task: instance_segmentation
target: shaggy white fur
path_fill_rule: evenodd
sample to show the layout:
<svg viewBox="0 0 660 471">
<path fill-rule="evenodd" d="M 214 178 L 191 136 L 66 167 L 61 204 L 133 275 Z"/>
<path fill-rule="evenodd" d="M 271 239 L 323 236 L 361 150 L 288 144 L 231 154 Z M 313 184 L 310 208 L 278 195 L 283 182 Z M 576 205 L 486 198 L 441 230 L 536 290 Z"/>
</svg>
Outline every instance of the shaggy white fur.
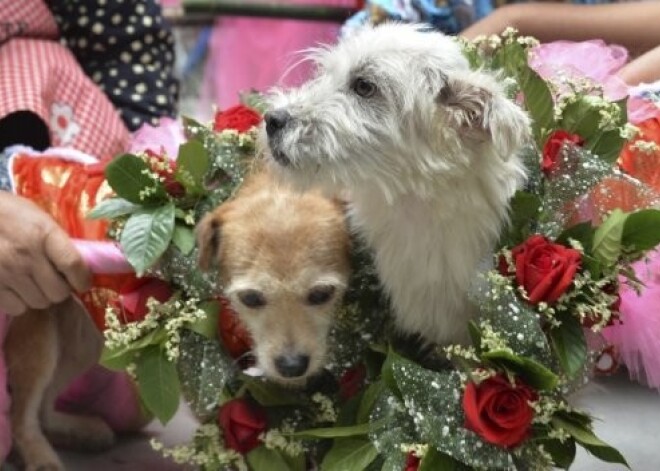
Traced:
<svg viewBox="0 0 660 471">
<path fill-rule="evenodd" d="M 507 97 L 497 78 L 483 71 L 471 71 L 458 43 L 449 37 L 408 25 L 392 24 L 362 30 L 331 47 L 312 51 L 312 57 L 319 67 L 315 78 L 297 89 L 275 92 L 263 136 L 279 174 L 303 187 L 320 186 L 332 192 L 349 193 L 352 224 L 373 248 L 381 280 L 391 297 L 398 327 L 407 332 L 420 334 L 429 341 L 444 343 L 465 340 L 467 320 L 473 311 L 466 294 L 481 261 L 489 254 L 507 218 L 509 200 L 525 179 L 524 167 L 517 153 L 529 137 L 529 117 Z"/>
</svg>

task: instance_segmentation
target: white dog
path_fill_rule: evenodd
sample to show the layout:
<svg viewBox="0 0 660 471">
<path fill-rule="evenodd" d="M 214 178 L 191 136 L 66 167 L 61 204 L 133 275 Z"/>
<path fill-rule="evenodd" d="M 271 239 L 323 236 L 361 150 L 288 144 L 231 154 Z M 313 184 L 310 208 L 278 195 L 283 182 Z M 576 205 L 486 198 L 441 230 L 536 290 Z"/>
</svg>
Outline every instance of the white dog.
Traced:
<svg viewBox="0 0 660 471">
<path fill-rule="evenodd" d="M 305 188 L 315 184 L 333 192 L 347 191 L 350 196 L 352 224 L 374 250 L 378 273 L 393 302 L 397 326 L 405 332 L 421 334 L 428 341 L 443 343 L 466 340 L 466 323 L 474 310 L 466 296 L 479 264 L 489 253 L 507 219 L 509 200 L 525 178 L 524 167 L 517 153 L 528 139 L 529 123 L 527 115 L 507 98 L 497 78 L 488 73 L 471 71 L 458 43 L 439 33 L 423 31 L 419 26 L 390 24 L 363 30 L 339 42 L 335 47 L 313 51 L 312 56 L 318 67 L 316 77 L 298 89 L 273 93 L 273 109 L 266 116 L 266 134 L 270 156 L 282 175 Z"/>
</svg>

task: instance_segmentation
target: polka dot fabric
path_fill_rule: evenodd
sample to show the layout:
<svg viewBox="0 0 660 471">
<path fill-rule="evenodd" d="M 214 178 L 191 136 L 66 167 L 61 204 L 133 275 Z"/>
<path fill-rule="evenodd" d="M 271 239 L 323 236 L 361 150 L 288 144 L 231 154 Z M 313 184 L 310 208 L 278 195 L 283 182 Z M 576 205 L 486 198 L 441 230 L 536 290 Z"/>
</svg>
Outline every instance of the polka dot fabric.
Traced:
<svg viewBox="0 0 660 471">
<path fill-rule="evenodd" d="M 160 6 L 155 0 L 51 0 L 48 4 L 53 12 L 63 41 L 76 57 L 87 74 L 105 93 L 118 109 L 126 126 L 133 131 L 145 123 L 156 125 L 161 116 L 175 116 L 178 97 L 178 84 L 173 76 L 174 58 L 174 40 L 170 30 L 164 23 Z"/>
</svg>

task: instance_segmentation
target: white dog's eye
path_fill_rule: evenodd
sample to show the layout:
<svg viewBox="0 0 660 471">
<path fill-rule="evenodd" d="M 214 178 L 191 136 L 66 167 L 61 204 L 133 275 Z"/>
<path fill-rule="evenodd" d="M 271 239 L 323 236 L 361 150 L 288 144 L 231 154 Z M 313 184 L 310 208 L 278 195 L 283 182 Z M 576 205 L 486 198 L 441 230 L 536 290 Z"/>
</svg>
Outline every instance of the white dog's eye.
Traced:
<svg viewBox="0 0 660 471">
<path fill-rule="evenodd" d="M 238 297 L 242 304 L 243 304 L 247 307 L 255 309 L 262 307 L 266 305 L 266 300 L 263 294 L 256 290 L 249 289 L 238 293 Z"/>
<path fill-rule="evenodd" d="M 307 300 L 308 304 L 317 306 L 325 304 L 330 301 L 333 296 L 335 291 L 335 287 L 331 285 L 326 285 L 324 286 L 318 286 L 314 288 L 308 293 Z"/>
<path fill-rule="evenodd" d="M 373 96 L 376 92 L 377 88 L 375 84 L 365 79 L 361 78 L 357 78 L 352 85 L 352 89 L 355 93 L 361 97 L 365 98 L 369 98 Z"/>
</svg>

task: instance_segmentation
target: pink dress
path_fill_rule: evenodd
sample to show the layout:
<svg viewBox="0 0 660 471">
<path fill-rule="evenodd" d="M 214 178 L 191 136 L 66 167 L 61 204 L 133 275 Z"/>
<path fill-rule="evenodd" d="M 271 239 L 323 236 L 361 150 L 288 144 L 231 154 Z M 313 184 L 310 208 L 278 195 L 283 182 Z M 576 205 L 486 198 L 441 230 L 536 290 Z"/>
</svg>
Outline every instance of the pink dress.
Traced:
<svg viewBox="0 0 660 471">
<path fill-rule="evenodd" d="M 301 57 L 299 52 L 319 44 L 335 42 L 340 25 L 328 22 L 289 20 L 258 18 L 232 18 L 228 17 L 217 20 L 210 42 L 209 59 L 207 63 L 202 95 L 203 107 L 208 108 L 209 104 L 215 104 L 222 109 L 235 105 L 239 98 L 239 93 L 253 89 L 264 92 L 274 86 L 295 86 L 308 78 L 311 70 L 309 63 L 298 63 Z M 280 3 L 297 4 L 313 4 L 350 7 L 356 4 L 355 0 L 287 0 Z"/>
</svg>

